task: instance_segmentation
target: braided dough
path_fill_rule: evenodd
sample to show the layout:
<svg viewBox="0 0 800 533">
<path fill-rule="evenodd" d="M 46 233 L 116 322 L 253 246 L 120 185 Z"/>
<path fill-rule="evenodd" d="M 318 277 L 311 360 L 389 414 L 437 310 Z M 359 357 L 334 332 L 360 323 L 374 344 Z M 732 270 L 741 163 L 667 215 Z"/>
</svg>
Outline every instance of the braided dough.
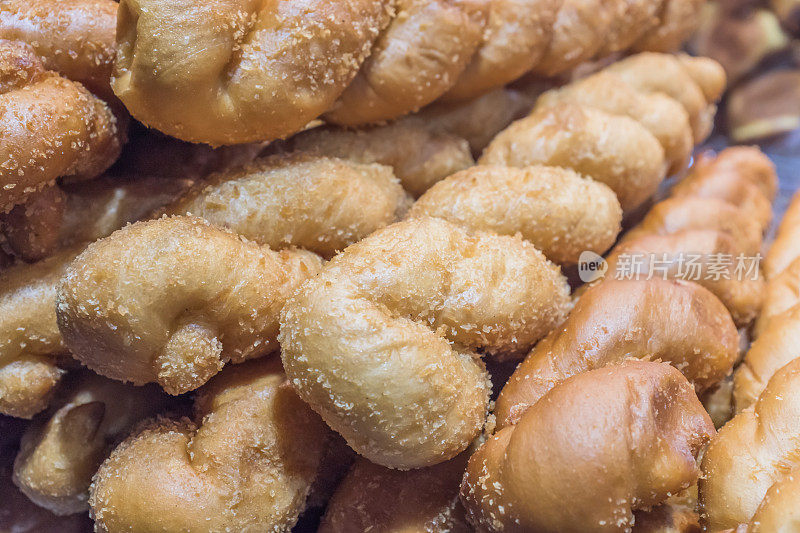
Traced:
<svg viewBox="0 0 800 533">
<path fill-rule="evenodd" d="M 321 273 L 304 284 L 282 311 L 280 340 L 284 367 L 297 392 L 359 453 L 376 464 L 403 469 L 422 467 L 448 460 L 464 450 L 482 428 L 488 403 L 488 377 L 476 352 L 502 357 L 518 357 L 561 320 L 566 310 L 568 290 L 564 277 L 538 250 L 520 239 L 479 232 L 470 233 L 440 219 L 420 218 L 394 224 L 349 247 L 325 266 Z"/>
</svg>

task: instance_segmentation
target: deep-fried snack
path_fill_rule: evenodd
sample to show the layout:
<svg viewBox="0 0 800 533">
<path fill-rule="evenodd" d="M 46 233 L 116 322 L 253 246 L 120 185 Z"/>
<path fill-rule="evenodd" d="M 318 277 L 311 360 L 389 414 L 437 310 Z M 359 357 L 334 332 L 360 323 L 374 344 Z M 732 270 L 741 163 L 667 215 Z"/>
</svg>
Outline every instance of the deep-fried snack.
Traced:
<svg viewBox="0 0 800 533">
<path fill-rule="evenodd" d="M 416 110 L 432 102 L 450 88 L 469 62 L 482 40 L 484 27 L 490 7 L 499 2 L 490 0 L 397 0 L 395 16 L 376 42 L 371 53 L 352 82 L 325 116 L 326 121 L 342 125 L 367 124 L 392 119 Z"/>
<path fill-rule="evenodd" d="M 769 320 L 747 352 L 742 363 L 737 369 L 734 376 L 734 396 L 736 412 L 739 412 L 754 404 L 767 385 L 772 376 L 782 367 L 800 356 L 800 306 L 795 306 L 789 310 Z"/>
<path fill-rule="evenodd" d="M 658 25 L 643 33 L 641 38 L 633 45 L 634 49 L 643 51 L 664 52 L 673 52 L 680 49 L 686 40 L 692 35 L 698 24 L 700 10 L 703 4 L 703 0 L 664 0 L 661 6 Z"/>
<path fill-rule="evenodd" d="M 626 240 L 616 246 L 607 259 L 610 272 L 623 271 L 628 277 L 643 277 L 652 275 L 672 279 L 684 279 L 696 282 L 714 293 L 727 308 L 738 326 L 747 326 L 753 322 L 760 311 L 763 302 L 765 286 L 763 278 L 751 262 L 755 259 L 746 257 L 730 235 L 721 231 L 702 229 L 688 229 L 665 235 L 643 235 Z"/>
<path fill-rule="evenodd" d="M 366 164 L 377 163 L 392 167 L 396 176 L 407 191 L 417 198 L 435 183 L 456 172 L 472 166 L 474 162 L 467 141 L 449 134 L 431 131 L 418 124 L 409 124 L 402 121 L 369 129 L 353 130 L 321 128 L 305 132 L 291 139 L 289 146 L 296 150 L 316 155 L 347 159 Z"/>
<path fill-rule="evenodd" d="M 59 357 L 68 354 L 57 326 L 55 312 L 56 289 L 62 274 L 80 249 L 68 249 L 38 263 L 31 265 L 20 264 L 10 268 L 0 275 L 0 413 L 18 417 L 29 418 L 46 408 L 56 385 L 65 372 L 57 365 Z"/>
<path fill-rule="evenodd" d="M 655 278 L 648 280 L 606 280 L 585 291 L 564 323 L 542 340 L 519 366 L 501 392 L 495 408 L 498 428 L 503 428 L 520 420 L 526 410 L 560 382 L 574 375 L 631 358 L 669 362 L 681 371 L 700 393 L 719 383 L 731 370 L 738 356 L 739 338 L 729 313 L 715 296 L 697 284 L 681 281 L 668 281 Z"/>
<path fill-rule="evenodd" d="M 116 49 L 115 36 L 118 4 L 111 0 L 1 0 L 0 5 L 0 39 L 19 40 L 31 45 L 48 70 L 52 70 L 73 81 L 79 82 L 96 94 L 107 100 L 114 97 L 110 87 L 110 78 Z"/>
<path fill-rule="evenodd" d="M 547 51 L 554 32 L 554 25 L 562 0 L 490 0 L 489 16 L 483 42 L 466 68 L 445 96 L 445 100 L 465 100 L 477 97 L 495 88 L 501 87 L 525 74 L 539 62 Z"/>
<path fill-rule="evenodd" d="M 760 223 L 742 209 L 721 199 L 689 196 L 680 196 L 666 199 L 653 205 L 640 223 L 623 236 L 624 241 L 632 240 L 643 235 L 651 234 L 660 235 L 670 235 L 685 230 L 716 230 L 729 235 L 739 250 L 748 255 L 753 256 L 760 253 L 762 244 L 762 229 Z"/>
<path fill-rule="evenodd" d="M 301 281 L 317 272 L 321 263 L 317 255 L 301 250 L 273 251 L 193 217 L 171 217 L 136 223 L 90 245 L 70 265 L 60 283 L 56 304 L 58 324 L 66 345 L 75 358 L 94 371 L 107 377 L 140 385 L 157 381 L 169 394 L 178 394 L 198 388 L 229 362 L 237 363 L 274 352 L 277 348 L 278 314 L 285 301 Z"/>
<path fill-rule="evenodd" d="M 689 382 L 673 367 L 666 364 L 640 361 L 598 369 L 577 375 L 556 386 L 527 411 L 518 423 L 495 434 L 471 457 L 461 490 L 461 497 L 471 522 L 481 531 L 527 532 L 536 531 L 584 532 L 589 531 L 623 531 L 633 526 L 635 511 L 649 509 L 695 483 L 700 472 L 695 460 L 700 450 L 714 436 L 714 428 Z"/>
<path fill-rule="evenodd" d="M 282 311 L 280 339 L 284 367 L 296 390 L 358 453 L 383 466 L 405 469 L 433 465 L 452 458 L 465 449 L 482 428 L 488 403 L 488 376 L 476 352 L 507 358 L 518 356 L 563 319 L 568 302 L 568 288 L 562 274 L 538 250 L 521 239 L 480 232 L 470 233 L 446 221 L 425 217 L 394 224 L 347 248 L 324 267 L 320 274 L 304 283 Z"/>
<path fill-rule="evenodd" d="M 58 177 L 88 179 L 98 175 L 114 162 L 121 149 L 121 137 L 116 118 L 107 105 L 78 84 L 45 70 L 41 62 L 28 44 L 0 39 L 0 163 L 0 213 L 9 211 L 14 205 L 24 202 L 30 195 L 52 185 Z"/>
<path fill-rule="evenodd" d="M 398 219 L 408 209 L 409 199 L 389 167 L 376 164 L 367 165 L 333 158 L 311 156 L 302 153 L 286 156 L 273 156 L 227 172 L 220 173 L 200 182 L 193 190 L 166 208 L 167 214 L 184 214 L 198 216 L 256 242 L 274 249 L 298 246 L 327 257 Z"/>
<path fill-rule="evenodd" d="M 716 108 L 715 102 L 719 99 L 725 86 L 725 73 L 719 64 L 706 58 L 680 58 L 669 54 L 651 53 L 639 53 L 609 66 L 607 71 L 619 76 L 629 85 L 644 91 L 664 93 L 681 103 L 689 115 L 695 144 L 701 144 L 711 132 Z"/>
<path fill-rule="evenodd" d="M 473 154 L 480 154 L 493 138 L 515 120 L 523 117 L 530 111 L 534 103 L 533 99 L 519 91 L 505 88 L 501 88 L 469 101 L 453 103 L 436 103 L 421 110 L 417 113 L 400 120 L 402 123 L 420 126 L 435 133 L 445 133 L 464 139 L 468 142 Z"/>
<path fill-rule="evenodd" d="M 66 206 L 66 196 L 60 187 L 54 186 L 30 195 L 24 203 L 16 206 L 6 214 L 0 216 L 0 229 L 4 235 L 7 244 L 16 256 L 27 262 L 35 262 L 49 256 L 59 245 L 59 231 L 64 217 Z"/>
<path fill-rule="evenodd" d="M 272 140 L 293 134 L 328 109 L 356 75 L 380 31 L 391 20 L 390 0 L 280 0 L 264 3 L 218 0 L 199 2 L 195 0 L 122 0 L 119 7 L 117 41 L 118 47 L 112 83 L 114 91 L 135 118 L 179 139 L 218 145 Z"/>
<path fill-rule="evenodd" d="M 643 126 L 631 118 L 614 115 L 592 108 L 564 102 L 538 109 L 529 116 L 514 123 L 496 137 L 486 149 L 478 163 L 483 165 L 523 167 L 540 164 L 569 168 L 608 185 L 616 194 L 624 210 L 629 210 L 640 205 L 656 191 L 667 170 L 663 149 L 656 138 Z"/>
<path fill-rule="evenodd" d="M 64 389 L 53 406 L 54 411 L 47 416 L 38 418 L 26 431 L 14 463 L 14 482 L 32 501 L 58 515 L 68 515 L 88 510 L 88 490 L 92 477 L 113 447 L 129 434 L 139 422 L 160 412 L 168 406 L 167 397 L 154 386 L 136 387 L 109 380 L 87 371 L 64 381 Z"/>
<path fill-rule="evenodd" d="M 553 262 L 562 265 L 577 264 L 581 252 L 588 250 L 601 254 L 608 250 L 614 242 L 621 229 L 622 211 L 616 196 L 608 187 L 569 170 L 556 167 L 535 166 L 519 169 L 508 167 L 478 166 L 458 173 L 438 183 L 422 196 L 412 207 L 408 217 L 431 216 L 445 219 L 468 229 L 490 231 L 504 235 L 519 234 L 539 249 Z"/>
<path fill-rule="evenodd" d="M 688 115 L 686 111 L 676 100 L 662 93 L 641 91 L 627 84 L 621 77 L 606 71 L 601 71 L 593 75 L 569 84 L 562 88 L 545 92 L 537 101 L 537 107 L 544 107 L 559 102 L 570 102 L 595 108 L 613 114 L 628 116 L 641 124 L 656 137 L 664 149 L 665 156 L 670 165 L 669 173 L 674 173 L 682 169 L 687 165 L 694 143 Z"/>
<path fill-rule="evenodd" d="M 774 163 L 759 148 L 752 146 L 737 146 L 727 148 L 715 155 L 706 153 L 698 157 L 690 175 L 683 181 L 701 180 L 708 175 L 713 175 L 715 179 L 723 181 L 728 180 L 738 183 L 747 182 L 756 186 L 769 201 L 773 201 L 776 196 L 779 184 Z"/>
<path fill-rule="evenodd" d="M 749 531 L 792 531 L 793 527 L 770 527 L 785 513 L 796 513 L 798 503 L 790 497 L 796 495 L 796 480 L 800 459 L 797 453 L 797 442 L 800 435 L 800 360 L 795 360 L 782 368 L 774 375 L 754 406 L 740 413 L 724 426 L 705 452 L 702 463 L 703 475 L 699 483 L 702 519 L 709 531 L 717 531 L 750 523 Z M 771 516 L 770 521 L 760 526 L 757 519 L 762 514 Z M 780 497 L 785 483 L 788 493 Z M 781 501 L 791 507 L 782 509 Z"/>
<path fill-rule="evenodd" d="M 788 268 L 800 255 L 800 218 L 800 193 L 796 193 L 784 215 L 774 240 L 770 247 L 763 263 L 765 275 L 769 280 L 775 278 L 782 272 Z"/>
<path fill-rule="evenodd" d="M 759 338 L 773 319 L 779 318 L 791 309 L 800 304 L 800 257 L 797 258 L 784 270 L 767 281 L 762 309 L 754 327 L 753 336 Z"/>
<path fill-rule="evenodd" d="M 89 533 L 92 529 L 92 522 L 87 515 L 74 515 L 67 517 L 56 516 L 47 510 L 35 504 L 19 491 L 12 481 L 12 466 L 20 436 L 24 430 L 24 426 L 21 420 L 0 415 L 0 500 L 3 504 L 0 508 L 0 531 L 8 533 Z"/>
<path fill-rule="evenodd" d="M 656 11 L 659 7 L 659 2 L 644 0 L 606 0 L 599 2 L 592 0 L 563 0 L 553 28 L 553 36 L 546 54 L 534 68 L 535 72 L 549 76 L 565 72 L 585 61 L 628 48 L 640 36 L 658 23 Z"/>
<path fill-rule="evenodd" d="M 449 461 L 427 468 L 405 471 L 392 470 L 372 463 L 362 458 L 357 460 L 337 489 L 326 511 L 319 528 L 319 533 L 361 533 L 367 531 L 385 532 L 394 531 L 416 531 L 430 533 L 468 533 L 472 531 L 467 523 L 459 498 L 459 487 L 468 459 L 466 452 Z"/>
<path fill-rule="evenodd" d="M 111 533 L 126 531 L 167 531 L 199 533 L 213 531 L 289 531 L 305 506 L 305 501 L 326 447 L 329 433 L 323 422 L 302 403 L 286 381 L 278 360 L 259 360 L 227 369 L 197 393 L 194 419 L 171 420 L 162 418 L 151 422 L 116 448 L 95 475 L 91 488 L 90 504 L 97 529 Z"/>
</svg>

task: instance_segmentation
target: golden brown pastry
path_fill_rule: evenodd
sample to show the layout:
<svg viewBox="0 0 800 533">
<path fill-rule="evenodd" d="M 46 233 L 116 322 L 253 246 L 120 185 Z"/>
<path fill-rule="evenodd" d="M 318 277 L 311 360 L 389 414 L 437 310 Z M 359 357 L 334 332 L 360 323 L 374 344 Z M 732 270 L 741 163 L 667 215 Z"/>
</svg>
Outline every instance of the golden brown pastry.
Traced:
<svg viewBox="0 0 800 533">
<path fill-rule="evenodd" d="M 327 257 L 394 221 L 408 209 L 409 199 L 389 167 L 375 164 L 368 165 L 332 158 L 312 156 L 301 154 L 269 157 L 230 171 L 220 173 L 200 182 L 194 189 L 166 208 L 166 213 L 198 216 L 272 249 L 298 246 Z"/>
<path fill-rule="evenodd" d="M 466 66 L 481 43 L 490 6 L 498 2 L 491 0 L 397 0 L 394 18 L 376 42 L 371 53 L 355 78 L 325 115 L 327 121 L 342 125 L 357 125 L 389 120 L 416 110 L 432 102 L 449 89 Z"/>
<path fill-rule="evenodd" d="M 679 172 L 687 165 L 694 143 L 688 115 L 685 109 L 677 101 L 662 93 L 640 91 L 629 85 L 619 76 L 607 71 L 602 71 L 561 88 L 545 92 L 537 101 L 537 108 L 553 105 L 558 102 L 569 102 L 594 108 L 613 114 L 627 116 L 642 124 L 660 143 L 670 166 L 669 173 Z"/>
<path fill-rule="evenodd" d="M 0 415 L 0 500 L 3 504 L 0 508 L 0 531 L 8 533 L 89 533 L 93 530 L 92 523 L 87 514 L 81 515 L 73 515 L 65 517 L 55 515 L 49 511 L 35 504 L 19 491 L 12 481 L 12 467 L 20 436 L 24 430 L 24 426 L 21 420 Z"/>
<path fill-rule="evenodd" d="M 66 195 L 59 186 L 53 186 L 36 193 L 31 194 L 24 203 L 16 206 L 6 214 L 0 216 L 0 229 L 4 235 L 7 244 L 13 254 L 26 262 L 35 262 L 49 256 L 59 245 L 59 235 L 66 208 Z"/>
<path fill-rule="evenodd" d="M 703 229 L 686 229 L 667 235 L 648 234 L 623 240 L 607 258 L 609 271 L 624 277 L 642 278 L 657 277 L 668 279 L 684 279 L 698 283 L 714 293 L 727 308 L 738 326 L 747 326 L 753 322 L 760 311 L 763 302 L 765 284 L 752 257 L 747 257 L 730 235 L 722 231 Z"/>
<path fill-rule="evenodd" d="M 800 193 L 796 193 L 793 197 L 791 202 L 784 215 L 775 238 L 768 251 L 763 264 L 765 275 L 768 279 L 773 279 L 790 266 L 794 260 L 800 257 L 800 224 Z"/>
<path fill-rule="evenodd" d="M 90 245 L 70 265 L 60 283 L 56 305 L 58 324 L 67 346 L 76 359 L 99 374 L 138 385 L 156 381 L 170 394 L 178 394 L 198 388 L 229 362 L 237 363 L 274 352 L 277 348 L 278 314 L 284 303 L 301 281 L 316 273 L 320 266 L 320 259 L 310 252 L 294 249 L 277 252 L 254 243 L 193 217 L 171 217 L 134 224 Z"/>
<path fill-rule="evenodd" d="M 470 520 L 478 531 L 528 532 L 533 531 L 585 532 L 590 531 L 629 531 L 634 524 L 634 512 L 649 509 L 695 483 L 700 472 L 695 460 L 699 452 L 715 433 L 711 421 L 696 396 L 693 387 L 675 368 L 667 364 L 638 361 L 594 370 L 574 376 L 552 389 L 527 411 L 515 426 L 506 427 L 492 437 L 471 457 L 461 490 L 461 497 Z"/>
<path fill-rule="evenodd" d="M 24 202 L 30 195 L 52 185 L 58 177 L 87 179 L 98 175 L 114 162 L 121 149 L 121 137 L 116 118 L 107 105 L 81 86 L 46 70 L 30 46 L 19 42 L 0 39 L 0 168 L 0 213 L 9 211 L 14 205 Z"/>
<path fill-rule="evenodd" d="M 774 201 L 779 186 L 775 166 L 769 158 L 758 147 L 750 146 L 733 146 L 725 149 L 713 156 L 709 154 L 702 154 L 696 162 L 689 179 L 700 179 L 707 175 L 713 175 L 717 179 L 751 183 L 757 187 L 768 200 Z"/>
<path fill-rule="evenodd" d="M 539 164 L 569 168 L 609 186 L 616 194 L 624 210 L 630 210 L 640 205 L 655 192 L 665 176 L 667 168 L 663 149 L 656 138 L 643 126 L 631 118 L 611 114 L 589 107 L 564 102 L 537 109 L 531 115 L 514 123 L 496 137 L 485 150 L 478 162 L 482 165 L 524 167 Z"/>
<path fill-rule="evenodd" d="M 538 250 L 521 239 L 480 232 L 471 233 L 441 219 L 421 218 L 396 223 L 351 246 L 326 265 L 321 273 L 302 285 L 282 312 L 280 338 L 284 368 L 297 391 L 359 454 L 383 466 L 405 469 L 437 464 L 458 455 L 477 436 L 483 425 L 488 401 L 488 376 L 477 353 L 506 358 L 519 356 L 563 318 L 568 302 L 568 289 L 564 277 Z"/>
<path fill-rule="evenodd" d="M 760 337 L 772 320 L 776 319 L 800 303 L 800 255 L 784 270 L 767 281 L 762 309 L 754 328 L 754 337 Z"/>
<path fill-rule="evenodd" d="M 106 379 L 89 372 L 82 372 L 62 382 L 62 391 L 49 414 L 38 418 L 25 432 L 14 465 L 14 482 L 32 501 L 58 515 L 69 515 L 88 510 L 88 490 L 92 477 L 113 447 L 129 434 L 139 422 L 160 412 L 168 406 L 167 397 L 154 386 L 135 387 Z"/>
<path fill-rule="evenodd" d="M 47 407 L 54 388 L 65 371 L 57 365 L 57 359 L 67 353 L 56 323 L 55 304 L 57 285 L 64 271 L 80 249 L 68 249 L 38 263 L 31 265 L 20 264 L 10 268 L 0 275 L 0 413 L 17 417 L 30 418 Z"/>
<path fill-rule="evenodd" d="M 547 50 L 555 30 L 554 26 L 558 12 L 562 4 L 562 0 L 491 0 L 486 31 L 483 37 L 483 42 L 465 69 L 445 96 L 445 100 L 468 100 L 513 81 L 532 69 L 543 57 Z"/>
<path fill-rule="evenodd" d="M 697 27 L 701 8 L 704 2 L 700 0 L 663 0 L 658 14 L 659 20 L 658 25 L 642 33 L 641 38 L 633 45 L 636 50 L 659 52 L 673 52 L 680 49 L 684 42 L 690 37 Z"/>
<path fill-rule="evenodd" d="M 221 145 L 277 139 L 295 133 L 330 107 L 356 75 L 379 33 L 391 20 L 390 0 L 280 0 L 264 3 L 218 0 L 199 2 L 195 0 L 121 0 L 118 15 L 117 53 L 112 84 L 114 91 L 135 118 L 181 140 Z"/>
<path fill-rule="evenodd" d="M 731 371 L 738 355 L 738 334 L 729 314 L 719 300 L 711 293 L 697 284 L 681 281 L 669 281 L 656 278 L 647 280 L 620 280 L 608 279 L 590 288 L 583 293 L 565 322 L 541 341 L 518 367 L 501 392 L 495 408 L 498 429 L 518 422 L 525 411 L 557 384 L 574 375 L 629 359 L 662 360 L 680 369 L 700 393 L 714 386 Z"/>
<path fill-rule="evenodd" d="M 754 405 L 740 413 L 722 428 L 705 453 L 702 464 L 703 475 L 699 484 L 704 524 L 712 532 L 749 523 L 748 532 L 792 531 L 797 522 L 775 523 L 782 516 L 796 514 L 797 502 L 792 497 L 798 494 L 790 488 L 796 485 L 796 469 L 800 466 L 797 451 L 797 442 L 800 435 L 800 360 L 795 360 L 782 368 L 772 377 Z M 762 516 L 769 517 L 766 523 L 760 524 L 758 518 Z M 780 496 L 785 483 L 787 493 Z"/>
<path fill-rule="evenodd" d="M 431 467 L 407 471 L 394 470 L 373 464 L 362 458 L 357 460 L 337 489 L 326 511 L 319 528 L 319 533 L 361 533 L 367 531 L 378 533 L 402 532 L 413 533 L 469 533 L 473 530 L 468 526 L 459 498 L 459 487 L 468 459 L 466 452 L 451 460 Z"/>
<path fill-rule="evenodd" d="M 291 139 L 289 146 L 295 150 L 315 155 L 340 158 L 366 164 L 376 163 L 392 167 L 396 176 L 407 191 L 417 198 L 434 184 L 452 174 L 474 164 L 467 141 L 449 134 L 432 131 L 419 124 L 411 124 L 401 121 L 373 128 L 356 130 L 320 128 L 305 132 Z"/>
<path fill-rule="evenodd" d="M 515 120 L 521 118 L 533 108 L 534 99 L 519 91 L 505 88 L 500 88 L 468 101 L 452 103 L 441 102 L 428 106 L 417 113 L 400 120 L 403 124 L 412 124 L 436 133 L 453 135 L 464 139 L 468 142 L 473 154 L 480 154 L 493 138 Z"/>
<path fill-rule="evenodd" d="M 716 107 L 715 102 L 720 98 L 725 86 L 725 74 L 721 66 L 714 61 L 706 58 L 681 58 L 669 54 L 653 53 L 638 53 L 609 66 L 607 70 L 623 79 L 627 84 L 642 91 L 663 93 L 682 104 L 689 116 L 695 144 L 701 144 L 711 132 Z"/>
<path fill-rule="evenodd" d="M 107 100 L 114 97 L 109 84 L 116 49 L 115 36 L 118 4 L 111 0 L 1 0 L 0 5 L 0 39 L 19 40 L 31 45 L 48 70 L 52 70 L 73 81 L 79 82 L 96 94 Z"/>
<path fill-rule="evenodd" d="M 739 412 L 754 404 L 767 385 L 772 376 L 781 368 L 800 356 L 800 306 L 794 306 L 789 310 L 770 319 L 755 341 L 751 345 L 744 358 L 743 362 L 737 369 L 734 376 L 734 396 L 736 412 Z"/>
<path fill-rule="evenodd" d="M 735 242 L 736 248 L 749 256 L 756 256 L 762 249 L 762 229 L 760 223 L 741 208 L 722 199 L 690 196 L 679 196 L 666 199 L 653 205 L 640 223 L 623 236 L 624 241 L 632 240 L 643 235 L 670 235 L 686 230 L 714 230 L 727 234 Z"/>
<path fill-rule="evenodd" d="M 300 401 L 286 382 L 278 360 L 260 360 L 227 369 L 197 393 L 194 419 L 171 420 L 163 418 L 152 421 L 117 447 L 95 475 L 91 488 L 90 504 L 97 529 L 111 533 L 125 531 L 213 532 L 224 531 L 289 531 L 304 507 L 307 494 L 316 474 L 330 434 L 322 421 Z"/>
<path fill-rule="evenodd" d="M 615 194 L 606 186 L 566 169 L 556 167 L 534 166 L 521 169 L 506 167 L 478 166 L 455 174 L 437 184 L 420 197 L 409 212 L 409 217 L 432 216 L 444 219 L 471 230 L 490 231 L 504 235 L 520 235 L 539 249 L 553 262 L 562 265 L 577 264 L 581 252 L 589 250 L 602 255 L 614 242 L 621 229 L 622 211 Z"/>
</svg>

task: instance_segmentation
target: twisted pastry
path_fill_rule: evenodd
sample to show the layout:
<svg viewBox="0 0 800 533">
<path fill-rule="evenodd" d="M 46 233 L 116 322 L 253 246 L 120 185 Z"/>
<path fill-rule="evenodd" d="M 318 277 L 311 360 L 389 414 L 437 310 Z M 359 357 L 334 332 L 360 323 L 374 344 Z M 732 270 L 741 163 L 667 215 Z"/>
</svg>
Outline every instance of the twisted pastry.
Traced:
<svg viewBox="0 0 800 533">
<path fill-rule="evenodd" d="M 270 353 L 277 349 L 278 314 L 285 301 L 301 281 L 317 272 L 321 266 L 318 256 L 302 250 L 274 251 L 222 230 L 200 219 L 189 217 L 172 217 L 133 224 L 88 246 L 67 269 L 60 283 L 56 303 L 58 325 L 65 343 L 74 357 L 99 374 L 138 385 L 156 381 L 169 393 L 178 394 L 192 390 L 203 384 L 229 361 L 238 362 Z"/>
<path fill-rule="evenodd" d="M 91 373 L 86 372 L 65 381 L 66 389 L 60 396 L 53 412 L 47 417 L 37 419 L 24 433 L 19 451 L 14 462 L 14 482 L 32 501 L 58 515 L 69 515 L 88 510 L 88 491 L 92 477 L 113 446 L 123 439 L 142 420 L 155 415 L 167 407 L 167 397 L 155 387 L 133 387 L 105 379 Z"/>
<path fill-rule="evenodd" d="M 54 388 L 65 372 L 57 364 L 59 358 L 67 353 L 57 326 L 55 314 L 55 301 L 57 285 L 67 266 L 80 250 L 68 249 L 34 265 L 18 265 L 10 268 L 0 276 L 0 413 L 17 417 L 30 418 L 47 407 Z"/>
<path fill-rule="evenodd" d="M 800 257 L 791 262 L 788 267 L 775 276 L 767 280 L 764 301 L 759 317 L 755 324 L 753 333 L 754 337 L 761 337 L 771 321 L 782 316 L 800 303 Z M 765 259 L 765 263 L 772 254 L 770 249 Z"/>
<path fill-rule="evenodd" d="M 407 471 L 393 470 L 373 464 L 362 458 L 357 460 L 336 490 L 327 508 L 319 529 L 319 533 L 360 533 L 366 531 L 412 531 L 466 533 L 472 531 L 468 524 L 458 497 L 459 487 L 468 459 L 466 452 L 451 460 L 431 467 Z"/>
<path fill-rule="evenodd" d="M 516 425 L 504 428 L 489 439 L 470 459 L 461 490 L 461 497 L 471 522 L 478 531 L 630 531 L 635 521 L 634 514 L 667 501 L 669 496 L 685 489 L 696 481 L 700 472 L 695 460 L 700 450 L 714 435 L 713 425 L 687 380 L 671 365 L 648 362 L 628 362 L 579 374 L 559 384 L 528 409 Z"/>
<path fill-rule="evenodd" d="M 121 150 L 121 137 L 116 118 L 107 106 L 81 86 L 46 70 L 29 45 L 0 39 L 0 161 L 4 162 L 0 170 L 0 213 L 8 211 L 15 205 L 23 202 L 32 194 L 52 185 L 58 177 L 84 179 L 95 177 L 113 163 Z"/>
<path fill-rule="evenodd" d="M 329 433 L 320 419 L 300 401 L 286 382 L 278 361 L 259 360 L 227 369 L 196 394 L 194 418 L 175 420 L 160 418 L 146 425 L 116 448 L 94 476 L 89 501 L 97 529 L 110 532 L 133 531 L 289 531 L 303 508 L 327 444 Z"/>
<path fill-rule="evenodd" d="M 198 216 L 261 244 L 275 249 L 293 246 L 301 247 L 327 257 L 396 220 L 408 208 L 408 198 L 389 167 L 375 164 L 366 165 L 335 159 L 302 154 L 274 156 L 228 172 L 212 176 L 166 208 L 167 214 L 184 214 Z"/>
<path fill-rule="evenodd" d="M 796 513 L 796 502 L 790 499 L 796 493 L 798 461 L 797 442 L 800 435 L 800 361 L 796 360 L 781 368 L 773 377 L 754 405 L 740 413 L 722 428 L 705 453 L 702 464 L 703 475 L 699 483 L 702 517 L 707 528 L 714 531 L 749 524 L 747 531 L 791 531 L 791 515 Z M 762 516 L 768 519 L 764 524 L 759 523 Z"/>
<path fill-rule="evenodd" d="M 52 70 L 73 81 L 79 82 L 91 91 L 108 101 L 115 98 L 109 84 L 116 50 L 115 37 L 118 4 L 110 0 L 3 0 L 0 3 L 0 39 L 19 40 L 31 45 L 48 70 Z"/>
<path fill-rule="evenodd" d="M 568 167 L 608 185 L 617 195 L 624 210 L 629 211 L 639 206 L 656 191 L 668 170 L 675 170 L 685 164 L 692 141 L 699 142 L 705 137 L 692 131 L 690 125 L 702 116 L 713 116 L 716 101 L 724 84 L 724 75 L 717 64 L 704 59 L 677 57 L 659 54 L 641 54 L 621 61 L 594 75 L 558 90 L 548 92 L 541 96 L 533 113 L 500 133 L 488 146 L 479 160 L 479 164 L 518 167 L 540 164 Z M 674 72 L 678 80 L 685 84 L 686 91 L 678 90 L 670 79 L 663 78 L 653 72 L 662 68 Z M 697 101 L 689 100 L 682 92 L 687 92 L 698 97 Z M 705 75 L 693 77 L 694 70 L 702 71 Z"/>
<path fill-rule="evenodd" d="M 296 390 L 357 452 L 379 465 L 404 469 L 433 465 L 456 456 L 477 436 L 483 425 L 488 403 L 488 376 L 476 352 L 505 357 L 520 355 L 563 318 L 569 290 L 561 273 L 537 249 L 520 239 L 481 232 L 471 233 L 440 219 L 420 218 L 396 223 L 347 248 L 297 291 L 282 311 L 280 340 L 284 367 Z"/>
<path fill-rule="evenodd" d="M 486 166 L 478 166 L 453 175 L 431 188 L 412 207 L 408 217 L 432 216 L 445 219 L 472 230 L 484 230 L 506 235 L 518 234 L 538 248 L 553 262 L 563 265 L 576 264 L 582 252 L 588 250 L 601 254 L 610 248 L 621 230 L 622 210 L 614 193 L 606 186 L 566 169 L 554 167 L 533 166 L 522 169 Z"/>
<path fill-rule="evenodd" d="M 333 128 L 318 128 L 299 134 L 287 142 L 290 149 L 314 155 L 341 158 L 365 164 L 375 163 L 390 166 L 406 191 L 417 198 L 434 184 L 450 175 L 474 165 L 467 141 L 443 131 L 432 131 L 419 124 L 411 124 L 404 122 L 397 122 L 368 129 L 352 130 Z"/>
<path fill-rule="evenodd" d="M 333 123 L 350 125 L 380 122 L 412 112 L 444 95 L 451 100 L 471 99 L 506 84 L 531 70 L 548 76 L 566 71 L 586 60 L 634 46 L 643 35 L 659 26 L 672 42 L 686 38 L 694 17 L 675 16 L 686 11 L 697 13 L 697 0 L 647 0 L 599 2 L 592 0 L 395 0 L 278 1 L 263 5 L 232 0 L 165 2 L 161 0 L 122 0 L 119 11 L 118 51 L 113 80 L 114 91 L 137 119 L 183 140 L 222 144 L 270 140 L 288 136 L 322 114 Z"/>
<path fill-rule="evenodd" d="M 701 286 L 692 283 L 654 278 L 649 280 L 606 280 L 590 288 L 583 293 L 565 322 L 537 344 L 515 371 L 499 395 L 495 408 L 498 429 L 518 422 L 529 407 L 535 405 L 550 389 L 571 376 L 632 358 L 659 360 L 671 363 L 683 373 L 699 392 L 709 389 L 730 373 L 738 354 L 738 334 L 729 314 L 719 300 Z"/>
<path fill-rule="evenodd" d="M 765 275 L 769 279 L 775 278 L 790 266 L 794 260 L 800 257 L 800 248 L 797 244 L 800 239 L 800 194 L 795 194 L 783 217 L 777 233 L 764 262 Z"/>
</svg>

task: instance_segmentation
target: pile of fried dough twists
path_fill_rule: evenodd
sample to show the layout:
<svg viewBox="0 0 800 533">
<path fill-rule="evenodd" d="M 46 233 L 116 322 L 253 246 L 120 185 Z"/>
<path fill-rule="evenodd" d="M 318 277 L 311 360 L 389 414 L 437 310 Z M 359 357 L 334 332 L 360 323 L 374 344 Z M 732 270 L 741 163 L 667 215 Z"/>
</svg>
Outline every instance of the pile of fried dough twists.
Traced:
<svg viewBox="0 0 800 533">
<path fill-rule="evenodd" d="M 7 532 L 389 532 L 800 532 L 800 195 L 790 208 L 771 247 L 765 245 L 778 184 L 773 164 L 756 147 L 693 155 L 710 133 L 726 79 L 717 62 L 675 52 L 692 32 L 701 0 L 82 0 L 0 0 L 0 495 L 0 531 Z M 606 272 L 581 283 L 587 253 Z M 720 271 L 723 259 L 750 259 L 748 271 Z"/>
</svg>

